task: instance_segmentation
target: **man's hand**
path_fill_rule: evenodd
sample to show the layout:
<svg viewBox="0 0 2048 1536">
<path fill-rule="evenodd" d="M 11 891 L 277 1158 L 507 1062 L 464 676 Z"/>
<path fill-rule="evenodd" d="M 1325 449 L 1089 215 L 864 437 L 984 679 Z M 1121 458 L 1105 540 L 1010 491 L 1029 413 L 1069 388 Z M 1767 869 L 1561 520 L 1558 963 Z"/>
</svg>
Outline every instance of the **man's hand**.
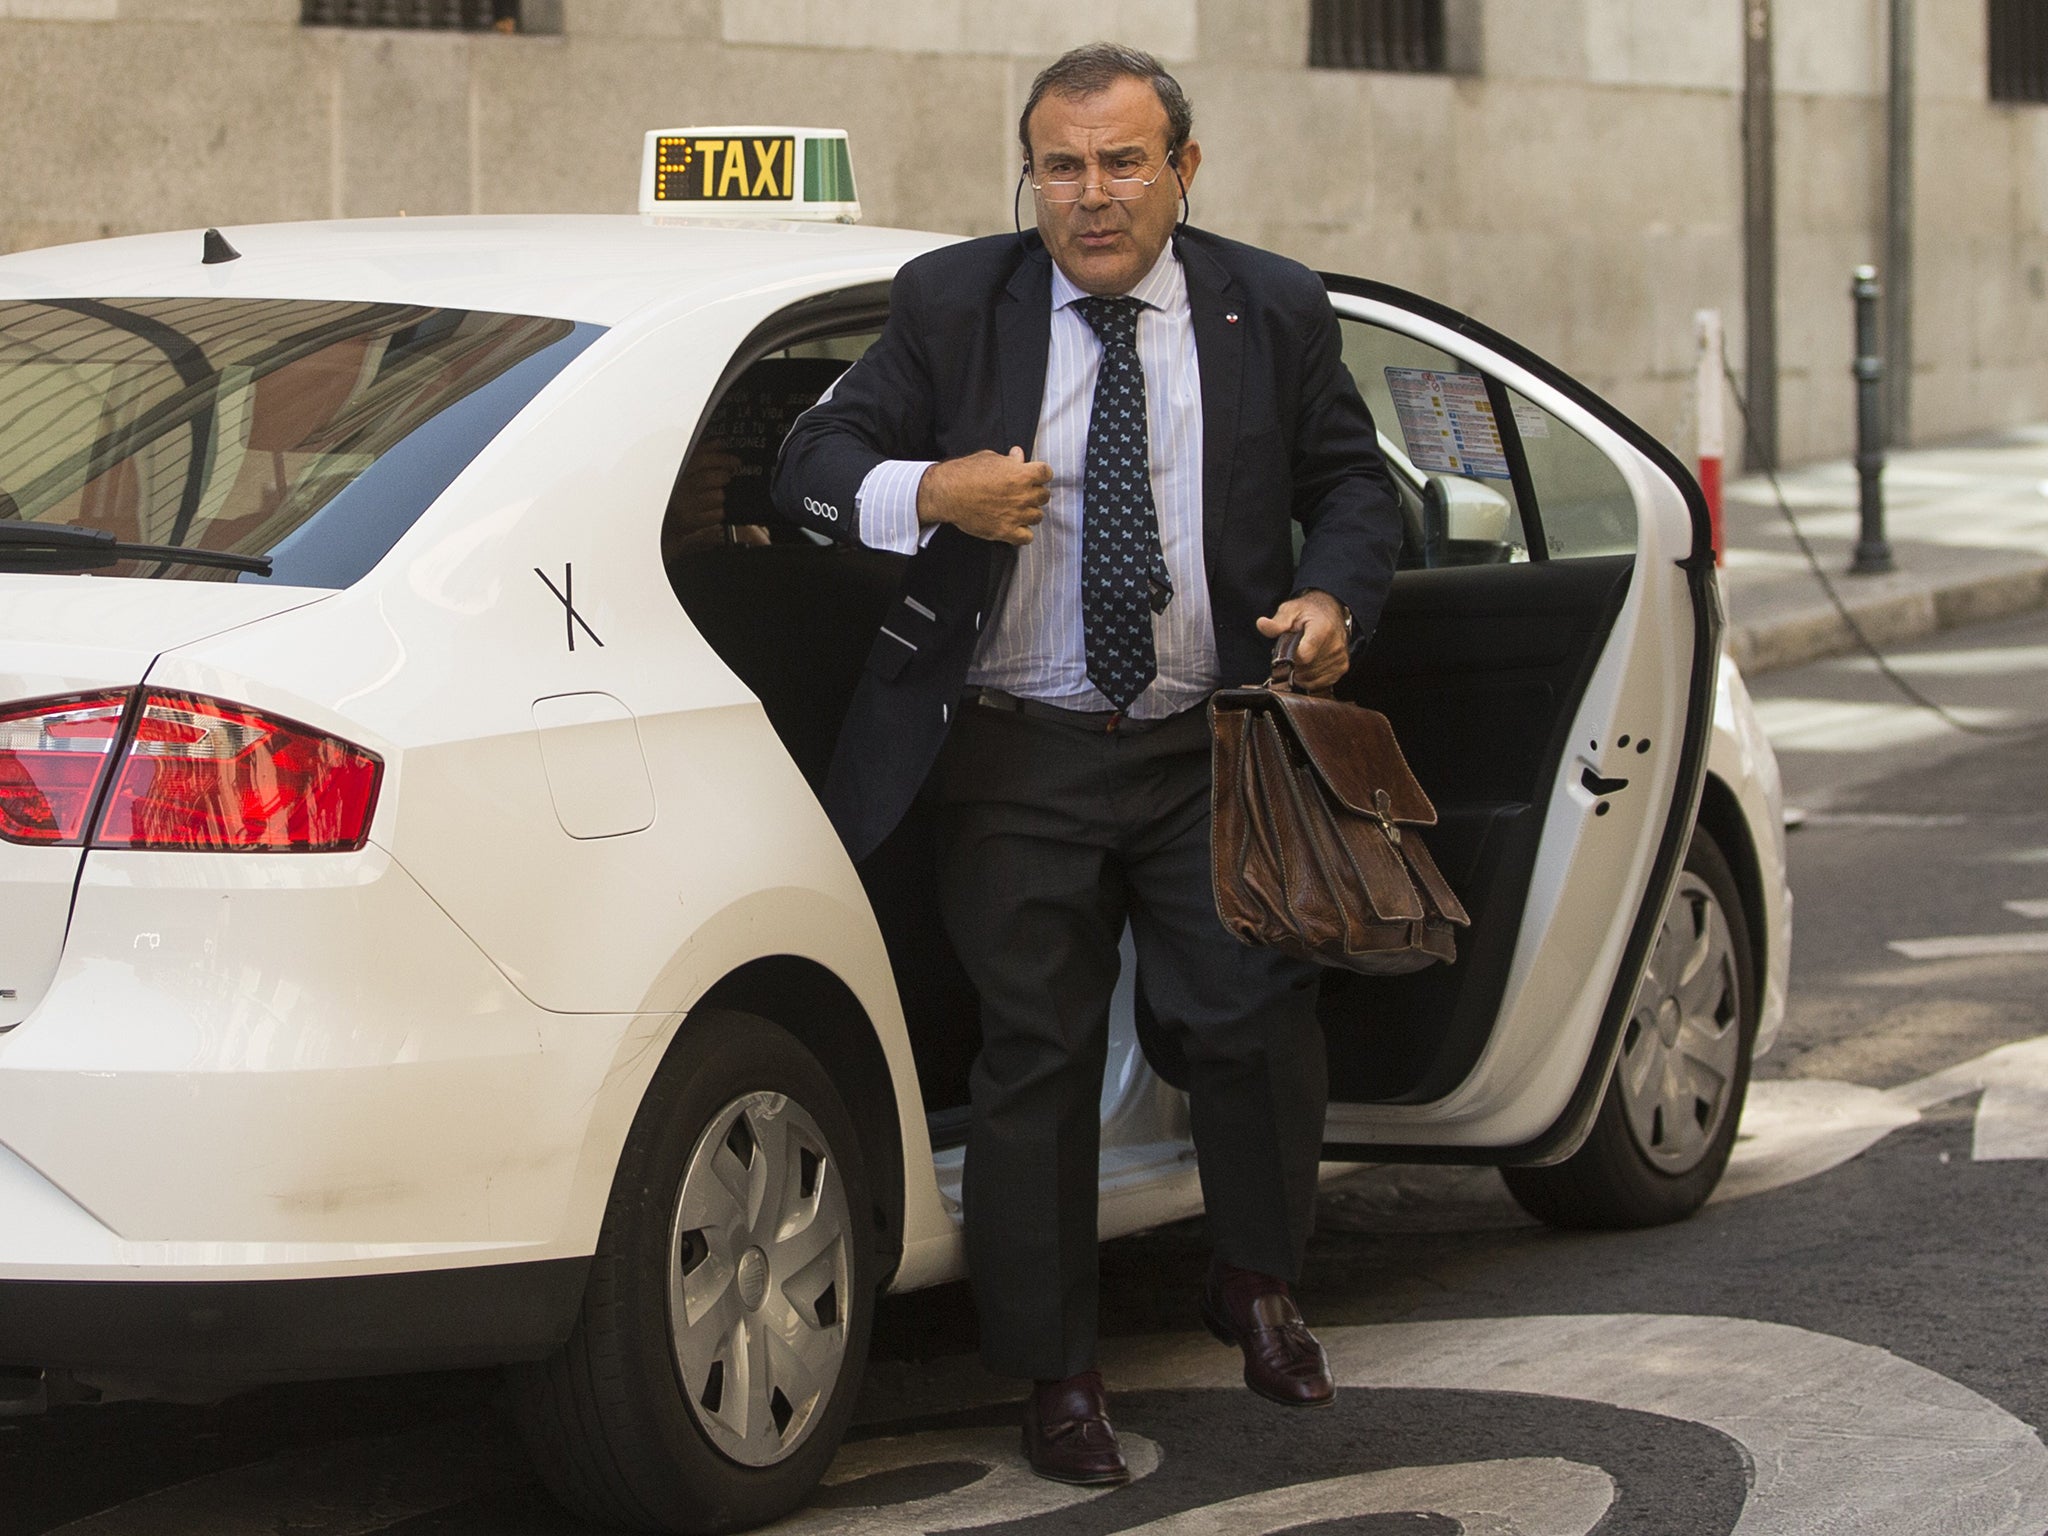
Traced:
<svg viewBox="0 0 2048 1536">
<path fill-rule="evenodd" d="M 1260 633 L 1273 640 L 1293 629 L 1303 632 L 1294 657 L 1293 680 L 1295 687 L 1309 691 L 1326 691 L 1345 675 L 1349 666 L 1349 649 L 1345 610 L 1336 598 L 1325 592 L 1313 588 L 1280 604 L 1272 616 L 1256 621 Z"/>
<path fill-rule="evenodd" d="M 974 537 L 1016 545 L 1030 543 L 1034 527 L 1043 520 L 1052 474 L 1049 464 L 1027 460 L 1023 448 L 1014 446 L 1006 456 L 989 450 L 933 464 L 922 477 L 917 491 L 917 511 L 920 523 L 949 523 Z"/>
</svg>

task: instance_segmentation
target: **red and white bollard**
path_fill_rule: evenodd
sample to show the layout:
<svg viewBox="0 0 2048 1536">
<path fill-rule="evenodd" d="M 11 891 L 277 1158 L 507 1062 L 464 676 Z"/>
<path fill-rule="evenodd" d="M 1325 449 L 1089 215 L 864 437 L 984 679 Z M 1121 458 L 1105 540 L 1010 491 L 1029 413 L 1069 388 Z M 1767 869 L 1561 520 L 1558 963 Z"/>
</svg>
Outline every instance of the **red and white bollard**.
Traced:
<svg viewBox="0 0 2048 1536">
<path fill-rule="evenodd" d="M 1724 564 L 1722 477 L 1725 436 L 1723 401 L 1723 331 L 1720 311 L 1709 309 L 1696 312 L 1696 402 L 1698 479 L 1709 510 L 1712 542 L 1717 567 Z"/>
</svg>

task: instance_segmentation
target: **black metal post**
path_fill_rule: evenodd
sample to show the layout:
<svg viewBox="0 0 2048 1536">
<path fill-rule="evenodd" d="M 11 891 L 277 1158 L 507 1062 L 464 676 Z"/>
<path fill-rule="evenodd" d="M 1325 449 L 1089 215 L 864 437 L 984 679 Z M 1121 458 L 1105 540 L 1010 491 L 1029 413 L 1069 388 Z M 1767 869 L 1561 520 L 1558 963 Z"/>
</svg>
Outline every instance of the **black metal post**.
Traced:
<svg viewBox="0 0 2048 1536">
<path fill-rule="evenodd" d="M 1744 275 L 1745 303 L 1744 385 L 1747 397 L 1745 467 L 1753 471 L 1779 467 L 1775 102 L 1771 0 L 1742 0 L 1745 30 L 1743 116 Z"/>
<path fill-rule="evenodd" d="M 1884 314 L 1888 443 L 1911 443 L 1911 386 L 1913 374 L 1914 220 L 1915 178 L 1914 174 L 1915 16 L 1917 0 L 1891 0 L 1887 132 L 1886 238 L 1882 259 L 1885 284 Z"/>
<path fill-rule="evenodd" d="M 1854 271 L 1853 292 L 1857 355 L 1853 364 L 1858 406 L 1858 438 L 1856 462 L 1860 486 L 1861 531 L 1854 552 L 1850 574 L 1883 574 L 1896 569 L 1885 531 L 1882 484 L 1885 438 L 1883 383 L 1884 360 L 1881 354 L 1879 301 L 1882 292 L 1875 268 L 1864 264 Z"/>
</svg>

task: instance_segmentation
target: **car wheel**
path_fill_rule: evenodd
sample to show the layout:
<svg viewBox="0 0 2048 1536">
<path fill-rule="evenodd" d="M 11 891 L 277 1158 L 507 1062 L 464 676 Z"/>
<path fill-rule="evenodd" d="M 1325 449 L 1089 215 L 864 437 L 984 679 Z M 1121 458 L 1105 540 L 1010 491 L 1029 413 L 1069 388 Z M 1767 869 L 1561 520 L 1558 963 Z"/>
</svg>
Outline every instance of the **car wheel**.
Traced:
<svg viewBox="0 0 2048 1536">
<path fill-rule="evenodd" d="M 724 1532 L 759 1525 L 797 1508 L 822 1477 L 851 1415 L 868 1344 L 876 1270 L 871 1198 L 854 1125 L 832 1081 L 814 1057 L 787 1031 L 752 1015 L 713 1011 L 690 1018 L 654 1079 L 625 1143 L 578 1320 L 566 1344 L 550 1360 L 510 1371 L 514 1406 L 539 1469 L 558 1500 L 583 1518 L 625 1528 L 686 1533 Z"/>
<path fill-rule="evenodd" d="M 1624 1033 L 1614 1072 L 1590 1136 L 1575 1155 L 1551 1167 L 1502 1169 L 1515 1201 L 1538 1220 L 1564 1228 L 1635 1228 L 1682 1220 L 1703 1206 L 1725 1170 L 1745 1098 L 1757 1025 L 1758 1001 L 1747 922 L 1733 875 L 1712 836 L 1701 827 L 1695 833 Z"/>
</svg>

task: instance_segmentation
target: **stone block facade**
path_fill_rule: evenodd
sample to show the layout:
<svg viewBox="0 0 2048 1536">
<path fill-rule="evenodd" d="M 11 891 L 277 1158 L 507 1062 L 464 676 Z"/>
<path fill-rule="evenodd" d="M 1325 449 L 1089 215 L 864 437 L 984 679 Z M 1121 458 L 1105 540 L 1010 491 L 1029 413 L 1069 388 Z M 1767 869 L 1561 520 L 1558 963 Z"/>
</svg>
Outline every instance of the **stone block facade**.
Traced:
<svg viewBox="0 0 2048 1536">
<path fill-rule="evenodd" d="M 848 128 L 869 220 L 970 233 L 1008 228 L 1016 170 L 1014 119 L 1033 72 L 1064 47 L 1105 35 L 1152 48 L 1189 87 L 1206 158 L 1193 201 L 1197 221 L 1326 267 L 1380 277 L 1468 310 L 1559 361 L 1686 451 L 1691 441 L 1692 312 L 1718 306 L 1737 349 L 1743 332 L 1742 0 L 1448 0 L 1453 73 L 1420 75 L 1308 68 L 1309 0 L 662 0 L 549 0 L 545 35 L 365 31 L 301 26 L 298 0 L 0 0 L 0 250 L 153 229 L 399 213 L 631 210 L 643 130 L 692 123 L 792 121 Z M 1919 0 L 1914 436 L 1924 442 L 2048 416 L 2048 108 L 1987 101 L 1983 0 Z M 1883 253 L 1885 0 L 1780 0 L 1776 12 L 1781 443 L 1788 462 L 1847 451 L 1853 438 L 1849 272 Z"/>
</svg>

